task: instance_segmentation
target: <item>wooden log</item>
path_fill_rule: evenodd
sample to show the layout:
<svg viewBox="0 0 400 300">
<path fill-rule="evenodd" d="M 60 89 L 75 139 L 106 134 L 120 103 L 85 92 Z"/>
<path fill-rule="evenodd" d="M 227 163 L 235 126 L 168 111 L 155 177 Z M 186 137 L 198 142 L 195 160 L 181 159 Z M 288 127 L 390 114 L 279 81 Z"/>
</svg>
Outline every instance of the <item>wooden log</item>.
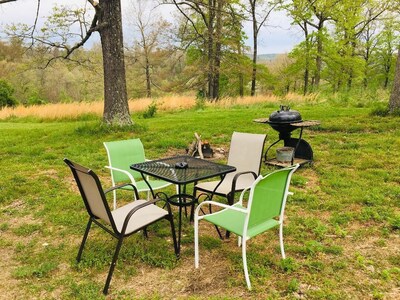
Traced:
<svg viewBox="0 0 400 300">
<path fill-rule="evenodd" d="M 194 140 L 189 146 L 188 149 L 187 154 L 191 156 L 193 156 L 195 154 L 198 142 L 196 141 L 198 140 Z"/>
<path fill-rule="evenodd" d="M 201 159 L 204 159 L 204 156 L 202 152 L 202 144 L 200 136 L 195 132 L 194 134 L 196 138 L 197 142 L 197 150 Z"/>
</svg>

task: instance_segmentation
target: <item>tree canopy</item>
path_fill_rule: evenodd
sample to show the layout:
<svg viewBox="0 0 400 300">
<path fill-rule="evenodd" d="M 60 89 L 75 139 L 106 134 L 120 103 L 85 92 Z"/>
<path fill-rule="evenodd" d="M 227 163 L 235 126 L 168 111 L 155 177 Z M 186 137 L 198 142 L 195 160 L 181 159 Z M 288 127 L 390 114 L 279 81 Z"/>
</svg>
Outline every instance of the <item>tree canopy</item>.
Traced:
<svg viewBox="0 0 400 300">
<path fill-rule="evenodd" d="M 33 32 L 32 25 L 10 25 L 7 29 L 10 39 L 0 42 L 0 58 L 6 66 L 1 72 L 4 79 L 10 82 L 23 82 L 30 76 L 36 77 L 41 86 L 30 93 L 47 100 L 45 78 L 51 81 L 46 70 L 32 71 L 43 65 L 61 72 L 63 64 L 70 73 L 73 67 L 82 70 L 70 75 L 76 79 L 76 88 L 87 92 L 78 94 L 98 98 L 99 94 L 89 87 L 91 82 L 96 82 L 96 88 L 104 88 L 104 122 L 128 124 L 131 120 L 127 103 L 128 97 L 152 97 L 175 92 L 186 92 L 190 90 L 213 101 L 225 96 L 250 95 L 266 92 L 281 94 L 294 91 L 306 94 L 314 91 L 348 92 L 353 90 L 380 89 L 391 91 L 395 76 L 396 55 L 399 43 L 399 27 L 398 12 L 392 7 L 393 1 L 361 0 L 352 1 L 322 0 L 262 1 L 228 0 L 188 0 L 182 1 L 164 0 L 162 5 L 170 5 L 176 9 L 176 17 L 173 24 L 168 24 L 159 17 L 155 19 L 145 18 L 143 14 L 130 12 L 125 14 L 125 19 L 136 25 L 125 32 L 135 32 L 136 39 L 132 45 L 123 42 L 122 30 L 129 22 L 122 23 L 122 12 L 119 0 L 105 1 L 87 1 L 90 6 L 72 9 L 67 6 L 56 6 L 42 27 Z M 261 60 L 257 48 L 257 38 L 268 40 L 268 36 L 258 35 L 272 9 L 284 11 L 292 20 L 292 28 L 300 28 L 304 39 L 289 53 L 276 56 L 275 62 Z M 100 46 L 82 47 L 95 31 L 100 34 Z M 253 24 L 253 47 L 246 46 L 248 38 L 244 32 L 245 24 Z M 23 103 L 31 96 L 27 91 L 32 88 L 28 85 L 26 90 L 15 89 L 15 96 Z M 68 88 L 61 88 L 62 98 L 76 99 Z M 24 74 L 12 71 L 11 63 L 30 71 Z M 148 10 L 156 15 L 157 6 L 148 5 L 155 1 L 147 1 Z M 83 77 L 76 75 L 86 68 L 95 72 L 85 72 Z M 68 62 L 55 62 L 58 57 L 69 58 Z M 104 74 L 103 84 L 98 78 Z M 135 0 L 138 6 L 144 1 Z"/>
</svg>

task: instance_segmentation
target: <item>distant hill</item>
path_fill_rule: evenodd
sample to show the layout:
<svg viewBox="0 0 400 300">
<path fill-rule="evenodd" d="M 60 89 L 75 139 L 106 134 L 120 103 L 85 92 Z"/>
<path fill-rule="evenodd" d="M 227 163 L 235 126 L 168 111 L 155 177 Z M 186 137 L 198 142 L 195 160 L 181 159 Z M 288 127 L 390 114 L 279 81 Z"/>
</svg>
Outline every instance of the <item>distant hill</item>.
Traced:
<svg viewBox="0 0 400 300">
<path fill-rule="evenodd" d="M 258 62 L 267 61 L 271 61 L 278 55 L 280 54 L 274 53 L 272 54 L 262 54 L 257 56 L 257 58 Z"/>
<path fill-rule="evenodd" d="M 274 53 L 270 54 L 261 54 L 257 56 L 257 60 L 259 63 L 262 62 L 271 61 L 278 55 L 280 54 L 278 53 Z M 246 55 L 250 58 L 252 58 L 252 54 L 248 54 Z"/>
</svg>

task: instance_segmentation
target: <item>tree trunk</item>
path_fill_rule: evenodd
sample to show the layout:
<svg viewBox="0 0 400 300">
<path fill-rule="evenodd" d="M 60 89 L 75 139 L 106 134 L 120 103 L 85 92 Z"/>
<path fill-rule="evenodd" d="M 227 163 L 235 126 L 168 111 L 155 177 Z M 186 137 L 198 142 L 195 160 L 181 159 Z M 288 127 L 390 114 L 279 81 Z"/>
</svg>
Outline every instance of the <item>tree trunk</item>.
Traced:
<svg viewBox="0 0 400 300">
<path fill-rule="evenodd" d="M 314 91 L 315 80 L 315 76 L 312 76 L 311 81 L 311 91 Z"/>
<path fill-rule="evenodd" d="M 215 74 L 214 79 L 214 93 L 213 98 L 216 100 L 220 99 L 219 98 L 219 84 L 220 76 L 221 54 L 221 45 L 222 25 L 222 9 L 224 5 L 224 0 L 217 0 L 217 8 L 215 38 L 215 51 L 214 70 Z"/>
<path fill-rule="evenodd" d="M 364 71 L 364 75 L 363 84 L 364 88 L 367 88 L 368 86 L 369 81 L 368 80 L 370 60 L 370 54 L 372 49 L 371 44 L 371 36 L 370 29 L 371 28 L 367 27 L 366 34 L 366 39 L 365 44 L 366 44 L 364 56 L 365 66 Z"/>
<path fill-rule="evenodd" d="M 392 55 L 390 55 L 386 60 L 385 58 L 384 67 L 384 73 L 385 77 L 384 84 L 384 89 L 386 89 L 388 88 L 389 80 L 389 76 L 391 69 L 391 65 Z"/>
<path fill-rule="evenodd" d="M 388 86 L 389 82 L 389 78 L 386 74 L 385 76 L 384 85 L 384 89 L 386 90 Z"/>
<path fill-rule="evenodd" d="M 208 29 L 207 27 L 208 33 L 207 47 L 208 53 L 207 55 L 208 59 L 208 94 L 207 94 L 209 99 L 212 100 L 214 96 L 214 74 L 215 76 L 214 69 L 214 17 L 215 13 L 214 12 L 214 2 L 213 0 L 209 0 L 208 3 L 209 18 L 208 19 Z"/>
<path fill-rule="evenodd" d="M 121 5 L 120 0 L 100 0 L 99 4 L 101 11 L 99 15 L 99 23 L 101 27 L 99 31 L 101 40 L 103 60 L 104 76 L 104 107 L 103 122 L 112 125 L 129 125 L 133 123 L 129 113 L 126 84 L 122 29 L 121 12 Z"/>
<path fill-rule="evenodd" d="M 318 88 L 320 81 L 321 72 L 322 68 L 322 57 L 323 47 L 322 36 L 323 32 L 322 31 L 323 27 L 323 23 L 320 23 L 319 28 L 318 26 L 317 42 L 317 46 L 316 65 L 315 84 L 316 87 Z"/>
<path fill-rule="evenodd" d="M 393 85 L 393 87 L 389 102 L 389 111 L 392 113 L 397 110 L 400 110 L 400 46 L 398 50 L 398 55 L 396 65 L 395 75 Z"/>
<path fill-rule="evenodd" d="M 310 61 L 310 44 L 308 32 L 307 23 L 308 22 L 304 21 L 303 27 L 305 38 L 305 45 L 306 49 L 305 58 L 305 63 L 304 80 L 304 84 L 303 95 L 306 95 L 308 92 L 309 75 Z"/>
<path fill-rule="evenodd" d="M 354 76 L 354 73 L 353 66 L 350 66 L 349 69 L 349 79 L 348 77 L 347 88 L 349 92 L 351 90 Z M 351 35 L 353 40 L 350 42 L 351 52 L 351 57 L 353 60 L 356 55 L 356 47 L 357 45 L 355 41 L 356 37 L 353 35 Z"/>
<path fill-rule="evenodd" d="M 303 95 L 306 95 L 308 93 L 308 89 L 309 75 L 309 70 L 307 66 L 304 73 L 304 80 Z"/>
<path fill-rule="evenodd" d="M 146 96 L 149 98 L 151 98 L 151 84 L 150 67 L 150 63 L 148 58 L 148 54 L 146 51 L 146 65 L 145 69 L 146 77 Z"/>
<path fill-rule="evenodd" d="M 240 68 L 238 77 L 239 85 L 239 93 L 240 97 L 243 97 L 244 95 L 244 77 L 243 72 L 241 66 Z M 242 46 L 239 40 L 237 47 L 238 47 L 238 54 L 240 58 L 242 55 Z"/>
<path fill-rule="evenodd" d="M 256 1 L 249 1 L 251 2 L 251 6 L 253 31 L 253 67 L 252 71 L 251 92 L 251 96 L 255 96 L 256 84 L 257 66 L 256 68 L 258 51 L 257 39 L 258 33 L 256 17 L 255 12 L 255 5 Z"/>
</svg>

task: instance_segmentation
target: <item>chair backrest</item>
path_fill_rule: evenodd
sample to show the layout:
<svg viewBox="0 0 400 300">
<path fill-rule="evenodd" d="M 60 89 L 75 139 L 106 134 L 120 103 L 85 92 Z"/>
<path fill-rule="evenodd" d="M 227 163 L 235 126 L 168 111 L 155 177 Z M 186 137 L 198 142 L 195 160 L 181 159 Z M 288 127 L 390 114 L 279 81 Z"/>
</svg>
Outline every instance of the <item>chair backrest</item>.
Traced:
<svg viewBox="0 0 400 300">
<path fill-rule="evenodd" d="M 71 161 L 66 158 L 65 157 L 64 161 L 70 168 L 72 172 L 77 184 L 89 216 L 101 219 L 112 226 L 115 231 L 116 229 L 115 224 L 111 214 L 111 212 L 99 180 L 96 174 L 91 170 L 78 164 Z"/>
<path fill-rule="evenodd" d="M 234 132 L 232 136 L 229 153 L 228 160 L 228 165 L 235 166 L 237 170 L 236 172 L 252 171 L 258 175 L 260 171 L 261 166 L 263 149 L 266 137 L 266 134 L 258 134 L 246 133 Z"/>
<path fill-rule="evenodd" d="M 248 228 L 253 227 L 273 218 L 278 217 L 282 218 L 285 207 L 290 185 L 291 176 L 299 166 L 297 163 L 296 165 L 281 169 L 273 172 L 265 176 L 266 177 L 259 176 L 252 186 L 250 193 L 248 205 L 250 212 L 248 223 Z"/>
<path fill-rule="evenodd" d="M 145 154 L 143 145 L 140 139 L 130 139 L 126 140 L 107 142 L 103 142 L 106 149 L 109 161 L 109 165 L 112 167 L 124 170 L 128 172 L 136 179 L 142 179 L 141 173 L 131 170 L 129 166 L 135 163 L 140 163 L 145 161 Z M 115 184 L 116 183 L 130 181 L 128 176 L 121 172 L 111 170 L 112 177 Z"/>
</svg>

